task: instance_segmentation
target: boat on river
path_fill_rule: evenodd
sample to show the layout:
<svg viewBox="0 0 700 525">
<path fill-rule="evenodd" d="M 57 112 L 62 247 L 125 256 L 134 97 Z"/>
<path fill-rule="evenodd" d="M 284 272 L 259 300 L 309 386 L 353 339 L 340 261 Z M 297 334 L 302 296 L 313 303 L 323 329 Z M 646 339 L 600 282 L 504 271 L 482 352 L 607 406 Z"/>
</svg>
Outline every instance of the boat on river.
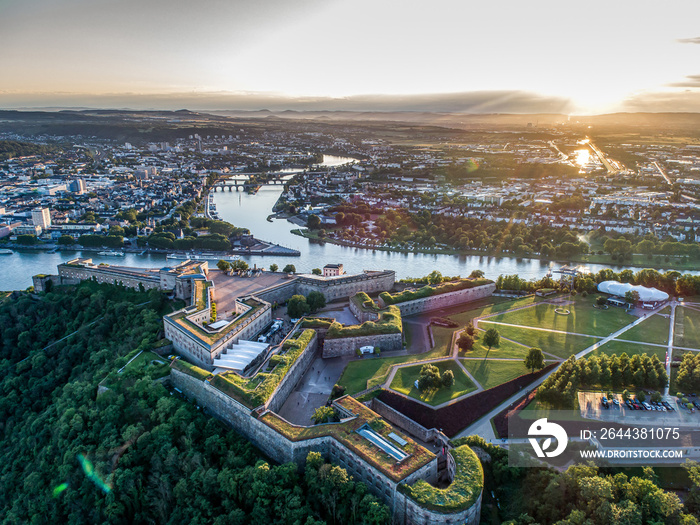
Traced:
<svg viewBox="0 0 700 525">
<path fill-rule="evenodd" d="M 6 249 L 0 249 L 0 255 L 12 255 L 14 252 L 12 250 Z"/>
<path fill-rule="evenodd" d="M 204 254 L 182 254 L 172 253 L 166 255 L 166 259 L 171 260 L 183 261 L 187 260 L 215 262 L 222 260 L 229 262 L 237 261 L 241 258 L 237 255 L 226 255 Z"/>
<path fill-rule="evenodd" d="M 116 251 L 100 251 L 99 253 L 98 251 L 98 255 L 103 256 L 120 257 L 124 257 L 125 253 L 124 252 Z"/>
</svg>

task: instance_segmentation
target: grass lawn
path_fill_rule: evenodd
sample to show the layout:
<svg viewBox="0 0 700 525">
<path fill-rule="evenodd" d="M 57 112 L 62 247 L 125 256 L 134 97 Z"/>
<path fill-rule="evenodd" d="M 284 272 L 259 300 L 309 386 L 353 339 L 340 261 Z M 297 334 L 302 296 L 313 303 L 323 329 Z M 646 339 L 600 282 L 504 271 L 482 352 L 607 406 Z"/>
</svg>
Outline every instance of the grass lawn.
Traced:
<svg viewBox="0 0 700 525">
<path fill-rule="evenodd" d="M 700 311 L 687 307 L 677 307 L 675 313 L 674 341 L 674 345 L 692 348 L 696 348 L 700 349 Z"/>
<path fill-rule="evenodd" d="M 434 342 L 435 343 L 434 348 L 435 350 L 440 349 L 443 351 L 443 355 L 448 355 L 451 349 L 450 346 L 455 329 L 451 328 L 442 327 L 436 326 L 431 326 Z"/>
<path fill-rule="evenodd" d="M 554 311 L 559 307 L 549 304 L 541 303 L 517 311 L 504 313 L 490 318 L 484 321 L 484 326 L 487 321 L 499 322 L 524 326 L 559 330 L 568 332 L 591 335 L 606 336 L 615 331 L 634 321 L 636 318 L 626 313 L 623 309 L 613 308 L 602 310 L 593 307 L 594 301 L 590 298 L 577 297 L 574 304 L 561 307 L 570 310 L 570 314 L 566 315 L 558 314 Z"/>
<path fill-rule="evenodd" d="M 461 359 L 463 365 L 482 386 L 485 389 L 489 389 L 528 373 L 530 372 L 524 365 L 523 361 L 502 361 L 487 359 L 475 360 Z"/>
<path fill-rule="evenodd" d="M 165 372 L 161 375 L 155 374 L 158 378 L 169 374 L 170 372 L 167 359 L 163 358 L 156 354 L 150 351 L 142 352 L 132 361 L 125 367 L 123 372 L 144 370 L 149 365 L 153 364 L 161 368 L 160 372 Z"/>
<path fill-rule="evenodd" d="M 594 344 L 598 340 L 591 337 L 536 330 L 531 330 L 527 328 L 505 326 L 499 325 L 491 325 L 497 329 L 501 336 L 518 342 L 524 345 L 528 348 L 535 347 L 539 347 L 544 351 L 562 358 L 566 358 Z M 480 327 L 488 327 L 489 325 L 480 323 Z"/>
<path fill-rule="evenodd" d="M 353 395 L 377 384 L 381 384 L 386 380 L 390 367 L 395 364 L 409 363 L 414 361 L 446 356 L 448 353 L 445 342 L 445 346 L 436 345 L 432 351 L 425 353 L 394 357 L 370 357 L 366 356 L 349 362 L 338 381 L 338 384 L 346 387 L 346 394 Z M 451 338 L 451 330 L 449 330 Z"/>
<path fill-rule="evenodd" d="M 477 330 L 478 339 L 476 340 L 472 349 L 465 353 L 460 351 L 460 357 L 501 358 L 524 358 L 530 347 L 523 346 L 502 338 L 498 347 L 493 347 L 489 350 L 487 346 L 483 344 L 483 336 L 484 332 L 481 330 Z"/>
<path fill-rule="evenodd" d="M 652 315 L 638 325 L 623 333 L 620 337 L 622 339 L 660 344 L 668 344 L 668 336 L 670 319 L 662 317 L 658 315 Z"/>
<path fill-rule="evenodd" d="M 639 345 L 632 343 L 623 342 L 615 340 L 612 340 L 597 349 L 588 355 L 609 355 L 617 354 L 619 357 L 623 352 L 630 356 L 637 354 L 648 354 L 650 357 L 656 354 L 660 361 L 665 362 L 666 348 L 646 345 Z"/>
<path fill-rule="evenodd" d="M 480 301 L 476 303 L 469 303 L 470 309 L 463 312 L 448 315 L 448 318 L 458 323 L 462 327 L 466 326 L 473 318 L 500 312 L 514 308 L 534 304 L 542 300 L 536 296 L 526 297 L 527 298 L 513 300 L 513 299 L 493 297 L 483 300 L 484 304 L 483 306 L 479 305 Z M 474 307 L 476 304 L 480 306 Z"/>
<path fill-rule="evenodd" d="M 439 368 L 441 375 L 447 370 L 451 370 L 454 374 L 455 382 L 451 388 L 442 388 L 435 390 L 426 392 L 422 392 L 415 388 L 414 381 L 418 379 L 422 364 L 398 369 L 391 384 L 391 388 L 410 397 L 421 400 L 434 406 L 441 404 L 475 390 L 476 386 L 463 371 L 454 360 L 432 363 Z"/>
</svg>

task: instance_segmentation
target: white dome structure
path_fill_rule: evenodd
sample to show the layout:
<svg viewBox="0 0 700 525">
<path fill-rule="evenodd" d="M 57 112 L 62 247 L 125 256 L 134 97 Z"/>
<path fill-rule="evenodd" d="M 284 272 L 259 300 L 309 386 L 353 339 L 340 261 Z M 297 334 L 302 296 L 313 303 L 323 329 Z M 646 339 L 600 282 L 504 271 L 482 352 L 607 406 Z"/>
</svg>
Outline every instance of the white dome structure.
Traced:
<svg viewBox="0 0 700 525">
<path fill-rule="evenodd" d="M 645 287 L 640 285 L 634 285 L 627 283 L 621 283 L 617 281 L 602 281 L 597 288 L 601 292 L 624 298 L 625 294 L 630 291 L 636 291 L 639 295 L 640 301 L 650 303 L 656 303 L 665 301 L 669 299 L 669 295 L 666 293 L 654 288 Z"/>
</svg>

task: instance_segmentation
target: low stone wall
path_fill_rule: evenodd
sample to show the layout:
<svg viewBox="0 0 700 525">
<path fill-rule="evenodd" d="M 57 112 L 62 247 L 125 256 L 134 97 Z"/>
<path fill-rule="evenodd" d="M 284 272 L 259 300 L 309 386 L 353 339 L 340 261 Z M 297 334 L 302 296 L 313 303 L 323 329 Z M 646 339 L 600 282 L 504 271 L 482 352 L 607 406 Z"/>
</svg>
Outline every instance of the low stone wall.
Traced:
<svg viewBox="0 0 700 525">
<path fill-rule="evenodd" d="M 370 401 L 369 408 L 391 423 L 424 442 L 431 442 L 436 440 L 442 434 L 435 428 L 429 429 L 419 424 L 376 398 L 374 398 Z M 443 435 L 443 441 L 448 439 Z"/>
<path fill-rule="evenodd" d="M 283 379 L 271 396 L 266 405 L 266 408 L 276 413 L 280 410 L 282 406 L 306 372 L 317 355 L 318 345 L 318 338 L 316 333 L 302 353 L 292 365 Z"/>
<path fill-rule="evenodd" d="M 363 346 L 378 346 L 381 351 L 401 349 L 403 344 L 403 337 L 400 332 L 395 334 L 386 334 L 332 339 L 326 338 L 324 342 L 322 357 L 327 358 L 336 357 L 344 355 L 354 355 L 359 348 Z"/>
<path fill-rule="evenodd" d="M 281 304 L 285 302 L 290 298 L 297 293 L 298 286 L 296 277 L 286 282 L 272 286 L 261 291 L 256 292 L 256 297 L 267 302 Z"/>
<path fill-rule="evenodd" d="M 396 304 L 403 316 L 412 315 L 432 310 L 444 308 L 474 301 L 491 296 L 496 289 L 496 285 L 494 283 L 485 285 L 427 297 L 404 302 Z M 381 307 L 386 307 L 385 303 L 380 296 L 379 303 Z"/>
</svg>

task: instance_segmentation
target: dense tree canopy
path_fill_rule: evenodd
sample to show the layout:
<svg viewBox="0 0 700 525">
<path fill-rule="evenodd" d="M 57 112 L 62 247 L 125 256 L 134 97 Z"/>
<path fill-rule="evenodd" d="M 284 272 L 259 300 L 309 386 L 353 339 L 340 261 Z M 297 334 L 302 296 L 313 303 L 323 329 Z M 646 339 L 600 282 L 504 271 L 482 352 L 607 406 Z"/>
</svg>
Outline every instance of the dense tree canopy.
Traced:
<svg viewBox="0 0 700 525">
<path fill-rule="evenodd" d="M 157 291 L 137 292 L 121 287 L 85 282 L 74 291 L 58 287 L 55 292 L 40 296 L 25 294 L 16 299 L 5 299 L 0 305 L 0 475 L 0 506 L 4 523 L 131 523 L 210 524 L 249 523 L 314 525 L 322 523 L 387 524 L 389 510 L 368 492 L 364 484 L 354 482 L 345 470 L 315 459 L 303 474 L 292 464 L 273 466 L 261 460 L 259 452 L 238 435 L 185 400 L 173 395 L 156 379 L 168 366 L 145 363 L 139 369 L 130 367 L 118 373 L 134 353 L 154 347 L 162 328 L 161 315 L 172 308 Z M 98 383 L 110 389 L 98 395 Z"/>
</svg>

